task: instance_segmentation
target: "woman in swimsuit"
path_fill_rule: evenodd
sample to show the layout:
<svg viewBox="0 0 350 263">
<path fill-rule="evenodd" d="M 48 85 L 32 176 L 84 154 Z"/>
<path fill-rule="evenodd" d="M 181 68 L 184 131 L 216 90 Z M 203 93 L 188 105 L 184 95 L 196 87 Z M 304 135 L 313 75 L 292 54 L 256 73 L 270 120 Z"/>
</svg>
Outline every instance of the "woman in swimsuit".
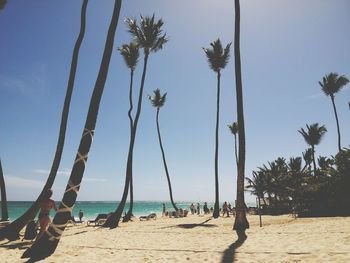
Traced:
<svg viewBox="0 0 350 263">
<path fill-rule="evenodd" d="M 46 230 L 48 225 L 51 221 L 49 214 L 50 214 L 50 210 L 53 209 L 57 212 L 57 208 L 55 204 L 54 200 L 51 199 L 52 193 L 53 193 L 51 189 L 48 189 L 42 200 L 40 206 L 41 209 L 39 214 L 40 230 L 36 240 L 39 240 L 43 235 Z"/>
</svg>

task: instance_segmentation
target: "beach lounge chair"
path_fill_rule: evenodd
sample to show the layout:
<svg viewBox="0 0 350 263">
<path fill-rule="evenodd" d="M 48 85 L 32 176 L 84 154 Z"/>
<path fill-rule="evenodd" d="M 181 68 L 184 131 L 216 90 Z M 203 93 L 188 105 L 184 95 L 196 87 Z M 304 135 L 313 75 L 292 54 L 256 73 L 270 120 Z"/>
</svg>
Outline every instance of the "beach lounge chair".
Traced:
<svg viewBox="0 0 350 263">
<path fill-rule="evenodd" d="M 9 220 L 5 220 L 7 221 L 0 221 L 0 229 L 11 223 Z"/>
<path fill-rule="evenodd" d="M 88 220 L 87 223 L 88 226 L 93 223 L 94 223 L 95 226 L 98 226 L 104 224 L 106 220 L 108 215 L 106 214 L 98 214 L 96 218 L 93 220 Z"/>
<path fill-rule="evenodd" d="M 155 220 L 157 217 L 156 213 L 152 213 L 147 216 L 141 216 L 139 217 L 140 221 L 143 221 L 153 219 Z"/>
</svg>

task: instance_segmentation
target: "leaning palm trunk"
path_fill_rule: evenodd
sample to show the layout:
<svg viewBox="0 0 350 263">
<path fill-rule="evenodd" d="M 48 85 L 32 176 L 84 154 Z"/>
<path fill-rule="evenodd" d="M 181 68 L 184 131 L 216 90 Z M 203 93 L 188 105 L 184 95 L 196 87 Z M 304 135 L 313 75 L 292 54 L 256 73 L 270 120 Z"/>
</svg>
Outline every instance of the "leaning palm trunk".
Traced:
<svg viewBox="0 0 350 263">
<path fill-rule="evenodd" d="M 80 185 L 84 172 L 86 163 L 88 158 L 88 154 L 92 143 L 99 107 L 105 84 L 108 72 L 110 60 L 112 52 L 115 34 L 118 22 L 121 5 L 121 0 L 116 0 L 115 3 L 112 17 L 108 32 L 103 55 L 98 75 L 91 99 L 84 129 L 76 157 L 68 183 L 62 200 L 54 218 L 48 229 L 43 236 L 28 249 L 24 253 L 22 257 L 26 258 L 39 259 L 51 255 L 55 250 L 68 222 L 79 191 Z"/>
<path fill-rule="evenodd" d="M 132 177 L 133 159 L 133 153 L 136 136 L 137 126 L 141 111 L 144 84 L 146 75 L 149 52 L 145 52 L 144 59 L 144 64 L 139 93 L 138 104 L 134 122 L 133 128 L 131 132 L 131 136 L 130 140 L 128 156 L 127 162 L 125 183 L 122 198 L 117 208 L 107 219 L 103 227 L 116 228 L 118 225 L 122 215 L 125 205 L 128 194 L 129 186 Z"/>
<path fill-rule="evenodd" d="M 130 139 L 132 135 L 133 125 L 134 125 L 133 120 L 131 113 L 133 108 L 132 95 L 133 80 L 134 70 L 131 70 L 130 82 L 129 95 L 129 103 L 130 107 L 129 108 L 128 115 L 130 123 Z M 126 222 L 130 220 L 132 216 L 133 204 L 133 179 L 132 174 L 131 172 L 130 181 L 130 202 L 129 209 L 127 213 L 123 219 L 123 222 Z"/>
<path fill-rule="evenodd" d="M 1 208 L 2 216 L 0 221 L 7 221 L 8 219 L 8 210 L 7 205 L 6 190 L 4 178 L 1 162 L 1 159 L 0 161 L 0 182 L 1 200 Z"/>
<path fill-rule="evenodd" d="M 64 104 L 62 114 L 58 140 L 57 142 L 56 151 L 49 176 L 40 194 L 36 200 L 27 211 L 13 222 L 4 228 L 0 230 L 0 239 L 5 237 L 11 240 L 18 239 L 19 237 L 19 233 L 21 230 L 29 221 L 34 219 L 39 210 L 40 206 L 40 202 L 43 196 L 52 186 L 56 177 L 57 171 L 59 167 L 64 146 L 65 137 L 70 105 L 74 84 L 75 77 L 77 66 L 80 47 L 85 34 L 86 16 L 86 12 L 88 0 L 84 0 L 81 11 L 81 26 L 79 34 L 74 47 L 71 64 L 70 72 Z"/>
<path fill-rule="evenodd" d="M 170 200 L 175 211 L 178 211 L 178 209 L 173 199 L 171 183 L 169 174 L 164 151 L 162 143 L 160 131 L 159 124 L 159 107 L 157 108 L 156 121 L 158 138 L 161 150 L 163 162 L 164 167 L 166 174 L 169 189 L 170 199 Z"/>
<path fill-rule="evenodd" d="M 331 95 L 331 99 L 332 103 L 335 116 L 336 120 L 337 127 L 338 139 L 338 149 L 340 153 L 341 150 L 341 138 L 340 131 L 339 122 L 337 114 L 337 112 L 334 99 L 334 95 Z"/>
<path fill-rule="evenodd" d="M 240 7 L 239 0 L 235 0 L 235 30 L 234 43 L 235 65 L 236 92 L 237 104 L 238 135 L 239 141 L 239 146 L 237 176 L 237 194 L 236 215 L 234 224 L 233 228 L 237 233 L 239 238 L 246 238 L 245 231 L 249 226 L 246 216 L 244 194 L 245 152 L 245 141 L 244 118 L 243 105 L 242 82 L 241 70 L 240 49 Z"/>
<path fill-rule="evenodd" d="M 219 123 L 220 103 L 220 79 L 221 75 L 219 70 L 217 73 L 217 103 L 216 120 L 216 124 L 215 143 L 215 200 L 213 216 L 214 218 L 218 218 L 220 213 L 219 210 L 219 191 L 218 172 L 218 157 L 219 137 Z"/>
</svg>

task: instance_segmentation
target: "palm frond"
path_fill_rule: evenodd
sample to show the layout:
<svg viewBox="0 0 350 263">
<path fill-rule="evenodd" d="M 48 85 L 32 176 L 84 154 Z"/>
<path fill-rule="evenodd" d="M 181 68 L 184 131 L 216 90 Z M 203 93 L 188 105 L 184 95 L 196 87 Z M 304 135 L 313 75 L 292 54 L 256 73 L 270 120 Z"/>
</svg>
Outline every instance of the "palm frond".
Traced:
<svg viewBox="0 0 350 263">
<path fill-rule="evenodd" d="M 148 95 L 148 99 L 149 99 L 153 107 L 159 108 L 163 106 L 165 104 L 167 92 L 162 95 L 159 89 L 157 89 L 153 91 L 153 96 Z"/>
<path fill-rule="evenodd" d="M 233 124 L 228 125 L 228 127 L 230 130 L 232 134 L 236 135 L 238 132 L 238 123 L 236 122 L 231 123 Z"/>
<path fill-rule="evenodd" d="M 210 67 L 213 71 L 218 72 L 226 66 L 228 62 L 229 58 L 229 54 L 231 43 L 227 44 L 224 50 L 223 48 L 220 39 L 218 38 L 217 40 L 211 43 L 210 44 L 211 48 L 203 48 L 204 51 L 207 57 L 208 61 Z"/>
<path fill-rule="evenodd" d="M 322 90 L 326 96 L 333 96 L 343 88 L 349 81 L 345 75 L 343 75 L 339 76 L 338 73 L 329 73 L 323 77 L 322 81 L 323 82 L 319 81 L 319 85 L 320 85 Z"/>
<path fill-rule="evenodd" d="M 131 70 L 135 70 L 136 66 L 138 62 L 139 56 L 139 49 L 138 45 L 134 42 L 130 42 L 129 44 L 125 44 L 121 46 L 118 50 L 123 57 L 125 62 L 127 65 Z"/>
<path fill-rule="evenodd" d="M 168 37 L 167 39 L 165 32 L 163 35 L 162 27 L 164 23 L 162 19 L 155 21 L 155 17 L 154 13 L 151 17 L 147 16 L 140 16 L 140 24 L 137 23 L 136 19 L 132 19 L 128 18 L 125 20 L 127 25 L 129 29 L 128 32 L 133 36 L 134 40 L 139 46 L 139 47 L 144 49 L 145 53 L 150 51 L 155 52 L 163 48 L 164 44 L 168 42 Z"/>
</svg>

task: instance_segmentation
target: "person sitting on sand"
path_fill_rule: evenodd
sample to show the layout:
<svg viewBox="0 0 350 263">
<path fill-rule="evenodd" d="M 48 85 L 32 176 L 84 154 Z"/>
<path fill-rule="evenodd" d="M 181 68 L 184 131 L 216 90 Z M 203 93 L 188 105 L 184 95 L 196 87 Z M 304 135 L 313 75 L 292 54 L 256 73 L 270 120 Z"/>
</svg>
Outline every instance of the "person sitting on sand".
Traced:
<svg viewBox="0 0 350 263">
<path fill-rule="evenodd" d="M 39 240 L 43 235 L 46 230 L 48 225 L 51 221 L 49 214 L 51 209 L 53 209 L 57 212 L 57 208 L 55 204 L 54 200 L 51 199 L 51 197 L 53 193 L 51 189 L 48 189 L 46 193 L 44 195 L 42 200 L 40 204 L 40 209 L 41 209 L 39 214 L 40 230 L 38 235 L 37 236 L 36 240 Z"/>
</svg>

